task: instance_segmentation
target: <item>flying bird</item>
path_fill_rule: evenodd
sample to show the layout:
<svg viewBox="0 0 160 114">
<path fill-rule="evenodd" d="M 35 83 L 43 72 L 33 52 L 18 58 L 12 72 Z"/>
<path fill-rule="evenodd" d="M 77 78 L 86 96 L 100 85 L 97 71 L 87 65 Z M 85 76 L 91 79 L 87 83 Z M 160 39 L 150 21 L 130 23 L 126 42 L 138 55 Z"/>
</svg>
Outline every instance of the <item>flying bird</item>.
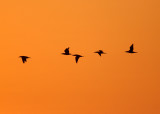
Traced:
<svg viewBox="0 0 160 114">
<path fill-rule="evenodd" d="M 72 56 L 75 56 L 75 59 L 76 63 L 78 63 L 79 58 L 82 57 L 83 57 L 83 56 L 76 54 Z"/>
<path fill-rule="evenodd" d="M 133 43 L 130 47 L 130 50 L 125 52 L 130 53 L 138 53 L 133 51 L 134 50 L 134 46 Z"/>
<path fill-rule="evenodd" d="M 65 49 L 64 52 L 66 52 L 61 54 L 65 55 L 71 55 L 69 52 L 69 47 Z"/>
<path fill-rule="evenodd" d="M 22 60 L 23 63 L 27 62 L 27 59 L 31 57 L 25 56 L 19 56 Z"/>
<path fill-rule="evenodd" d="M 103 54 L 107 54 L 105 53 L 101 50 L 95 52 L 93 53 L 97 53 L 101 56 Z"/>
</svg>

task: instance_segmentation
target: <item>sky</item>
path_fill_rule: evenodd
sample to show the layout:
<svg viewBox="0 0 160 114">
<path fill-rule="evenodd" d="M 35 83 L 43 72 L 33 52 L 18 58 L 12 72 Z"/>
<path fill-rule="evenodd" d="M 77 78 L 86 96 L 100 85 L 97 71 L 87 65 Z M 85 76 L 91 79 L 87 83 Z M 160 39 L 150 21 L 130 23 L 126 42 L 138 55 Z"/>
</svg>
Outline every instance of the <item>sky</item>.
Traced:
<svg viewBox="0 0 160 114">
<path fill-rule="evenodd" d="M 1 51 L 0 62 L 0 113 L 3 114 L 159 114 L 160 112 L 160 59 L 160 30 L 160 6 L 160 0 L 71 0 L 5 0 L 0 2 L 0 47 Z M 61 54 L 69 46 L 71 54 L 79 54 L 83 56 L 76 65 L 74 56 L 65 56 Z M 135 50 L 139 53 L 133 54 L 125 53 L 133 42 Z M 19 57 L 23 55 L 31 57 L 24 65 Z M 100 49 L 107 53 L 101 57 L 98 54 L 92 53 Z"/>
</svg>

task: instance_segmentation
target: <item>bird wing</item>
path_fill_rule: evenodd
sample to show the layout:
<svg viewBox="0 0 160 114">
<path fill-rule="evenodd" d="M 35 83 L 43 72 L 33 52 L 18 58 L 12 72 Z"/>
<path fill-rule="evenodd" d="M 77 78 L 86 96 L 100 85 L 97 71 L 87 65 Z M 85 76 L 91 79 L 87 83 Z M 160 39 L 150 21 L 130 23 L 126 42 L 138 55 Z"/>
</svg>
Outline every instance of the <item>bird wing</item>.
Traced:
<svg viewBox="0 0 160 114">
<path fill-rule="evenodd" d="M 63 51 L 65 51 L 65 53 L 69 53 L 69 48 L 67 48 Z"/>
<path fill-rule="evenodd" d="M 130 51 L 133 51 L 134 47 L 133 49 L 133 43 L 130 47 Z"/>
<path fill-rule="evenodd" d="M 23 64 L 24 63 L 27 61 L 26 58 L 23 57 L 22 60 Z"/>
<path fill-rule="evenodd" d="M 101 55 L 100 51 L 98 54 L 101 56 Z"/>
<path fill-rule="evenodd" d="M 76 63 L 77 63 L 79 59 L 79 56 L 77 56 L 75 57 Z"/>
<path fill-rule="evenodd" d="M 93 52 L 95 53 L 99 53 L 99 51 L 95 51 L 97 52 Z"/>
</svg>

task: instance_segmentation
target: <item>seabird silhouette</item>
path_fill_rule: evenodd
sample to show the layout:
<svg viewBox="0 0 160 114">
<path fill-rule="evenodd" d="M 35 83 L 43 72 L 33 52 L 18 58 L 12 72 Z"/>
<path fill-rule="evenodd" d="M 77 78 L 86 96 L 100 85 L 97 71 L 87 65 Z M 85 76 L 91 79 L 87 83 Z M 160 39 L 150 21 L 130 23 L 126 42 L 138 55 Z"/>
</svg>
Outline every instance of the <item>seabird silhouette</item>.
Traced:
<svg viewBox="0 0 160 114">
<path fill-rule="evenodd" d="M 23 63 L 27 62 L 27 59 L 31 57 L 25 56 L 18 56 L 21 57 Z"/>
<path fill-rule="evenodd" d="M 64 52 L 66 52 L 61 54 L 65 55 L 71 55 L 69 52 L 69 47 L 65 49 Z"/>
<path fill-rule="evenodd" d="M 105 53 L 101 50 L 95 52 L 93 53 L 98 53 L 101 57 L 101 54 L 107 54 Z"/>
<path fill-rule="evenodd" d="M 78 63 L 79 58 L 82 57 L 83 57 L 83 56 L 76 54 L 71 56 L 76 56 L 75 59 L 76 63 Z"/>
<path fill-rule="evenodd" d="M 130 47 L 130 50 L 125 52 L 130 53 L 138 53 L 133 51 L 134 50 L 134 46 L 133 43 Z"/>
</svg>

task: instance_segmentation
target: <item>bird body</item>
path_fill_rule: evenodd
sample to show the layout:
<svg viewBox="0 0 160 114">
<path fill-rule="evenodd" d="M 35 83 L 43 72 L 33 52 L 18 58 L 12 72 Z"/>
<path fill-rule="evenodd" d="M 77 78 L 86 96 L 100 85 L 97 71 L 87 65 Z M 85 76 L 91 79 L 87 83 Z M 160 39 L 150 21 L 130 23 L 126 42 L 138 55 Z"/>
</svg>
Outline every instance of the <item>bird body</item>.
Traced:
<svg viewBox="0 0 160 114">
<path fill-rule="evenodd" d="M 83 57 L 83 56 L 76 54 L 72 56 L 75 56 L 75 59 L 76 63 L 78 63 L 79 58 L 82 57 Z"/>
<path fill-rule="evenodd" d="M 130 47 L 130 50 L 125 52 L 129 53 L 136 53 L 138 52 L 134 52 L 134 47 L 133 43 Z"/>
<path fill-rule="evenodd" d="M 69 52 L 69 47 L 65 49 L 64 52 L 66 52 L 61 54 L 65 55 L 71 55 Z"/>
<path fill-rule="evenodd" d="M 25 56 L 18 56 L 21 57 L 23 63 L 27 62 L 27 59 L 31 57 Z"/>
<path fill-rule="evenodd" d="M 101 56 L 103 54 L 107 54 L 105 53 L 101 50 L 95 52 L 93 53 L 97 53 Z"/>
</svg>

